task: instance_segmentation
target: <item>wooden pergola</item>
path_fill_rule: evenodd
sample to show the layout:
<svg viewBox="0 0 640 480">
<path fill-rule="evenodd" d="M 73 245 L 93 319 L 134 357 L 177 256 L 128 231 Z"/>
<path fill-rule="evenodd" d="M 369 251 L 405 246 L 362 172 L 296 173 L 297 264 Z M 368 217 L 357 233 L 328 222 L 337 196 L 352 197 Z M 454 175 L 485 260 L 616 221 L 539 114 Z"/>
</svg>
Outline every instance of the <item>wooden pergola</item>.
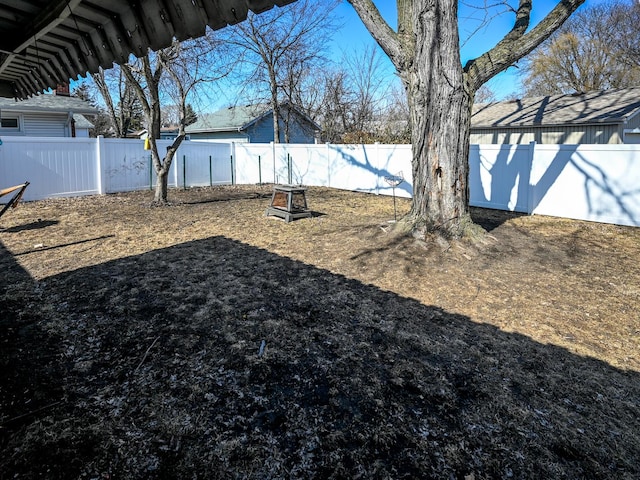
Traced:
<svg viewBox="0 0 640 480">
<path fill-rule="evenodd" d="M 276 6 L 282 6 L 296 0 L 50 0 L 12 0 L 0 3 L 0 96 L 23 98 L 96 71 L 101 67 L 110 69 L 114 63 L 125 63 L 131 54 L 142 57 L 149 48 L 156 50 L 169 46 L 174 38 L 181 40 L 202 36 L 208 26 L 215 30 L 245 20 L 249 10 L 259 13 Z"/>
</svg>

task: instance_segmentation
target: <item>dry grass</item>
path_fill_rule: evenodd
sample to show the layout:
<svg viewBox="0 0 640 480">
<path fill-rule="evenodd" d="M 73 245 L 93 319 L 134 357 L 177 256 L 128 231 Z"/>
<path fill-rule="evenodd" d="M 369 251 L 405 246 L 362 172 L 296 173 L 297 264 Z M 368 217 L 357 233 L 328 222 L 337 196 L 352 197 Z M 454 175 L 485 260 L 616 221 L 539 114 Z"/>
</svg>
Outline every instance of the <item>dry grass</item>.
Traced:
<svg viewBox="0 0 640 480">
<path fill-rule="evenodd" d="M 0 232 L 1 353 L 0 477 L 95 478 L 223 478 L 636 478 L 640 473 L 640 381 L 640 271 L 636 259 L 640 244 L 640 229 L 481 210 L 474 211 L 475 219 L 490 231 L 478 244 L 422 242 L 392 233 L 393 204 L 390 198 L 318 188 L 308 190 L 308 204 L 318 215 L 287 224 L 264 214 L 271 186 L 206 188 L 171 192 L 173 207 L 149 208 L 149 192 L 28 203 L 5 215 Z M 408 211 L 408 200 L 398 200 L 399 213 Z"/>
</svg>

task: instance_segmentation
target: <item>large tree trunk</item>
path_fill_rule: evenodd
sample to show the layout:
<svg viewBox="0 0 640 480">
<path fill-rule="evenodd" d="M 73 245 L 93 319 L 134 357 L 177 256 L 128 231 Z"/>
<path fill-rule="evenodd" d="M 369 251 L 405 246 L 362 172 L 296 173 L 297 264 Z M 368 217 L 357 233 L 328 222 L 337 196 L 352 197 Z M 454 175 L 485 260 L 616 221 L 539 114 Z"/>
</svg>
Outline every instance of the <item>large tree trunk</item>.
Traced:
<svg viewBox="0 0 640 480">
<path fill-rule="evenodd" d="M 419 235 L 429 232 L 437 231 L 447 236 L 458 237 L 463 235 L 470 222 L 468 203 L 469 199 L 468 178 L 469 170 L 468 166 L 470 119 L 471 111 L 470 96 L 461 85 L 456 86 L 443 78 L 429 78 L 427 83 L 412 86 L 413 93 L 409 96 L 411 120 L 413 124 L 412 133 L 413 157 L 413 197 L 412 207 L 404 222 L 409 224 L 412 230 Z M 425 109 L 428 99 L 436 97 L 441 100 L 429 109 Z"/>
<path fill-rule="evenodd" d="M 468 164 L 470 121 L 473 94 L 466 85 L 460 63 L 456 0 L 439 0 L 435 8 L 423 5 L 421 10 L 412 9 L 414 35 L 423 40 L 420 45 L 407 45 L 414 54 L 410 66 L 402 75 L 407 89 L 412 128 L 413 162 L 413 199 L 411 211 L 403 221 L 417 236 L 436 231 L 445 236 L 460 237 L 471 224 L 468 206 L 469 195 L 468 184 Z"/>
<path fill-rule="evenodd" d="M 558 29 L 562 24 L 585 0 L 559 0 L 554 8 L 534 28 L 529 28 L 533 0 L 519 0 L 512 29 L 491 49 L 462 67 L 460 60 L 457 15 L 458 0 L 397 0 L 398 28 L 396 32 L 387 24 L 372 0 L 348 0 L 354 7 L 365 25 L 394 64 L 407 90 L 412 125 L 414 193 L 411 211 L 401 224 L 420 236 L 432 231 L 448 237 L 460 237 L 478 230 L 471 221 L 469 212 L 468 159 L 471 109 L 474 92 L 487 81 L 526 55 Z"/>
</svg>

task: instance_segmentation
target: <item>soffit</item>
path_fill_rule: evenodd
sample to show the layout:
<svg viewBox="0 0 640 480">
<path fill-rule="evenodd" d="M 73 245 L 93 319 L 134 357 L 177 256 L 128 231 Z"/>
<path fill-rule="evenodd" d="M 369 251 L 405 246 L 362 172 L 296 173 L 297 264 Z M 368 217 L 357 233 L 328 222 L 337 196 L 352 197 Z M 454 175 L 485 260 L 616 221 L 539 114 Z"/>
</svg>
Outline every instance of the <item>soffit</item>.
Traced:
<svg viewBox="0 0 640 480">
<path fill-rule="evenodd" d="M 125 63 L 131 53 L 137 56 L 144 55 L 148 48 L 155 50 L 169 46 L 174 38 L 181 40 L 202 36 L 208 26 L 215 30 L 245 20 L 249 10 L 260 13 L 275 6 L 283 6 L 296 0 L 138 0 L 134 1 L 116 0 L 6 0 L 0 3 L 0 96 L 24 98 L 91 72 L 96 72 L 100 67 L 111 68 L 114 62 Z"/>
</svg>

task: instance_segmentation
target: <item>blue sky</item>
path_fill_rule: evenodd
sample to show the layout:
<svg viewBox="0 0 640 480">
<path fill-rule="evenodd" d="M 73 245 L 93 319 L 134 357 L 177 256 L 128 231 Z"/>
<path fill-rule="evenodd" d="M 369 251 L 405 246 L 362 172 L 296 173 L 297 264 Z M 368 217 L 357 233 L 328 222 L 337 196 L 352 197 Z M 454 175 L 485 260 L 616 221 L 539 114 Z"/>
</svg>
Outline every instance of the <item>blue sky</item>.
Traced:
<svg viewBox="0 0 640 480">
<path fill-rule="evenodd" d="M 364 48 L 375 43 L 350 4 L 343 0 L 342 4 L 337 8 L 336 14 L 343 18 L 344 26 L 336 35 L 333 55 L 337 59 L 346 48 L 350 51 Z M 475 33 L 470 41 L 463 45 L 461 52 L 463 65 L 469 59 L 477 57 L 495 45 L 513 26 L 514 13 L 495 16 L 488 26 L 482 28 Z M 517 68 L 512 67 L 497 76 L 488 84 L 499 100 L 520 93 L 520 84 Z M 478 28 L 483 12 L 463 5 L 459 9 L 460 27 L 460 34 L 462 39 L 467 37 Z M 380 11 L 391 27 L 395 29 L 397 21 L 396 10 L 396 2 L 392 0 L 374 0 Z M 558 2 L 557 0 L 533 0 L 532 25 L 537 24 Z M 464 3 L 483 5 L 485 1 L 479 0 L 470 0 Z M 387 60 L 385 55 L 385 64 L 391 73 L 394 67 Z M 586 4 L 598 3 L 603 0 L 587 0 Z"/>
<path fill-rule="evenodd" d="M 479 19 L 483 14 L 483 10 L 462 6 L 459 11 L 461 39 L 467 38 L 471 32 L 476 31 L 470 41 L 463 45 L 461 52 L 462 63 L 483 53 L 496 44 L 512 27 L 514 19 L 513 13 L 494 16 L 489 25 L 478 30 Z M 335 34 L 330 54 L 338 64 L 343 54 L 351 55 L 370 46 L 379 48 L 347 0 L 343 0 L 334 13 L 341 19 L 342 27 Z M 520 83 L 517 68 L 512 67 L 491 80 L 488 85 L 499 100 L 520 94 Z M 396 0 L 373 0 L 383 16 L 392 28 L 396 29 Z M 228 87 L 225 92 L 213 95 L 217 100 L 210 99 L 210 104 L 204 109 L 210 111 L 227 106 L 238 96 L 234 87 Z M 533 0 L 532 25 L 537 24 L 553 7 L 560 0 Z M 379 49 L 381 62 L 386 75 L 391 78 L 395 71 L 391 63 L 383 52 Z M 501 3 L 497 1 L 484 0 L 465 0 L 467 4 Z M 608 0 L 587 0 L 583 6 L 600 3 Z M 517 0 L 512 0 L 509 2 L 517 4 Z"/>
</svg>

